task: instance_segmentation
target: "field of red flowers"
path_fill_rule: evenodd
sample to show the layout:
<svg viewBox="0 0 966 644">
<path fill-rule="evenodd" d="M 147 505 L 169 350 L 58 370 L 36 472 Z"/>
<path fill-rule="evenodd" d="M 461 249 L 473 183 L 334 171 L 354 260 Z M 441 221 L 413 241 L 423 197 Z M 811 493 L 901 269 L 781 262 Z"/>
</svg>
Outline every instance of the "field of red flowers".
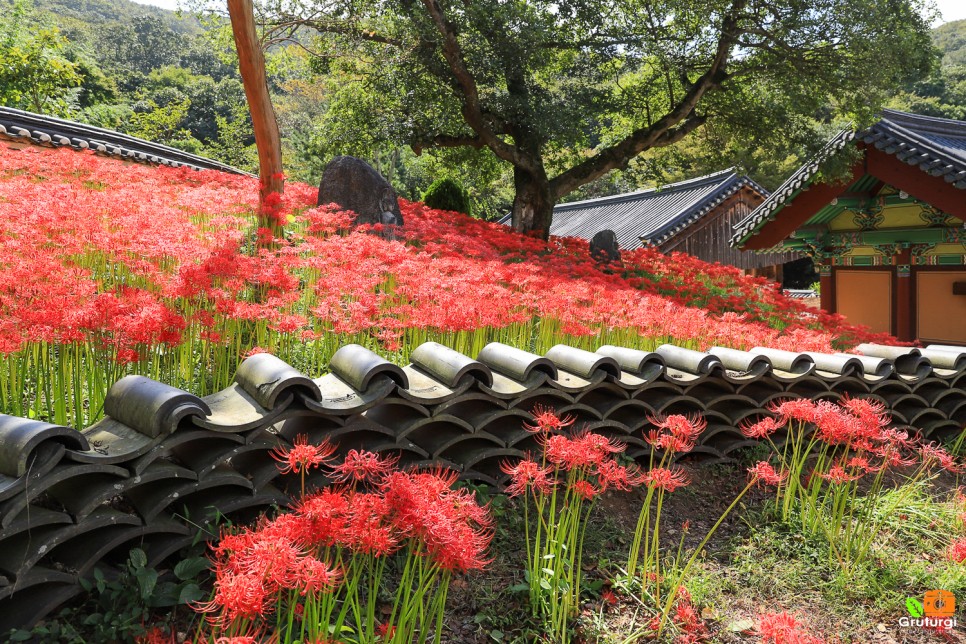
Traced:
<svg viewBox="0 0 966 644">
<path fill-rule="evenodd" d="M 557 238 L 545 243 L 494 224 L 404 201 L 405 226 L 392 242 L 370 229 L 351 226 L 349 215 L 330 207 L 314 208 L 315 188 L 289 183 L 280 210 L 288 231 L 270 248 L 258 248 L 253 216 L 257 190 L 255 179 L 218 173 L 145 166 L 73 151 L 27 148 L 0 152 L 0 411 L 82 426 L 98 416 L 106 387 L 125 373 L 142 373 L 203 395 L 227 386 L 241 357 L 256 347 L 267 348 L 308 373 L 320 373 L 335 348 L 354 341 L 401 361 L 412 347 L 430 338 L 472 355 L 492 340 L 543 351 L 560 341 L 589 348 L 608 343 L 647 349 L 669 341 L 698 349 L 716 345 L 744 348 L 761 345 L 799 350 L 829 351 L 876 338 L 836 316 L 817 314 L 782 296 L 774 284 L 682 255 L 667 257 L 648 249 L 625 253 L 622 265 L 601 268 L 591 259 L 583 240 Z"/>
</svg>

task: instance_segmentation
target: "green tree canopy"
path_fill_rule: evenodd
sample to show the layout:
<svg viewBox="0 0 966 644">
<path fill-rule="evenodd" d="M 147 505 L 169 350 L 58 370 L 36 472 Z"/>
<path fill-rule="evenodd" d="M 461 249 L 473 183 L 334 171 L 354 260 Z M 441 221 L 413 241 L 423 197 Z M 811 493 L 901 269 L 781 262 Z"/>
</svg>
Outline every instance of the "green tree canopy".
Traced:
<svg viewBox="0 0 966 644">
<path fill-rule="evenodd" d="M 611 2 L 522 0 L 386 0 L 376 3 L 360 0 L 270 0 L 261 7 L 269 41 L 294 40 L 320 58 L 319 69 L 336 70 L 347 81 L 331 96 L 330 107 L 343 129 L 373 140 L 424 149 L 466 147 L 487 150 L 514 169 L 513 223 L 520 231 L 548 230 L 554 203 L 581 186 L 623 167 L 645 151 L 670 146 L 702 127 L 759 150 L 788 148 L 789 139 L 816 142 L 811 124 L 838 116 L 867 123 L 888 93 L 912 75 L 928 74 L 934 58 L 920 0 L 615 0 Z M 311 41 L 304 36 L 306 26 L 318 35 Z"/>
<path fill-rule="evenodd" d="M 9 12 L 0 17 L 0 104 L 40 112 L 46 112 L 61 115 L 67 113 L 73 89 L 81 85 L 85 77 L 79 71 L 80 65 L 68 58 L 68 41 L 57 28 L 47 23 L 36 14 L 29 2 L 18 0 Z"/>
</svg>

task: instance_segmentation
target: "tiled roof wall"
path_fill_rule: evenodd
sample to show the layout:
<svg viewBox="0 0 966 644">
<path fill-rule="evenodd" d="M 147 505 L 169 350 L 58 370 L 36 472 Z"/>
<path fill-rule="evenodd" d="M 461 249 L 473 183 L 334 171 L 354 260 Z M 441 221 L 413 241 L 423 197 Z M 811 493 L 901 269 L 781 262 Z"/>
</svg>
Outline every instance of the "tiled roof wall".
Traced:
<svg viewBox="0 0 966 644">
<path fill-rule="evenodd" d="M 49 147 L 69 147 L 79 150 L 90 150 L 96 153 L 137 162 L 200 169 L 211 169 L 237 174 L 248 174 L 222 163 L 167 146 L 97 127 L 57 118 L 0 106 L 0 140 L 20 142 Z"/>
<path fill-rule="evenodd" d="M 764 196 L 769 192 L 748 178 L 735 174 L 731 168 L 720 172 L 648 190 L 582 201 L 560 204 L 555 207 L 550 234 L 591 239 L 599 230 L 612 229 L 616 233 L 619 246 L 624 249 L 633 249 L 642 246 L 642 237 L 652 244 L 660 245 L 704 216 L 742 188 L 747 186 Z"/>
<path fill-rule="evenodd" d="M 128 376 L 112 386 L 105 404 L 106 418 L 81 431 L 21 418 L 0 416 L 0 630 L 31 625 L 81 591 L 78 580 L 122 560 L 134 545 L 144 548 L 154 566 L 192 541 L 193 530 L 182 518 L 204 525 L 213 510 L 241 521 L 276 504 L 285 505 L 300 482 L 280 474 L 269 452 L 304 433 L 313 443 L 329 438 L 344 452 L 352 448 L 400 454 L 404 465 L 438 463 L 457 469 L 465 479 L 499 485 L 503 480 L 499 465 L 537 447 L 523 427 L 537 404 L 577 417 L 580 426 L 627 442 L 630 455 L 645 464 L 650 451 L 642 432 L 650 414 L 701 413 L 709 423 L 700 445 L 685 458 L 700 462 L 726 461 L 740 448 L 755 444 L 741 435 L 738 424 L 765 416 L 770 402 L 791 398 L 840 400 L 843 396 L 872 397 L 887 405 L 897 425 L 915 427 L 932 439 L 958 433 L 966 423 L 966 348 L 932 346 L 924 350 L 863 344 L 860 355 L 799 354 L 763 348 L 747 352 L 717 347 L 703 353 L 667 344 L 652 353 L 606 345 L 593 353 L 559 344 L 542 357 L 496 342 L 485 347 L 475 360 L 433 342 L 414 349 L 409 366 L 399 367 L 358 345 L 343 346 L 331 359 L 331 373 L 312 379 L 270 354 L 258 354 L 243 361 L 230 388 L 203 398 L 139 376 Z M 309 479 L 309 485 L 325 485 L 324 479 Z"/>
</svg>

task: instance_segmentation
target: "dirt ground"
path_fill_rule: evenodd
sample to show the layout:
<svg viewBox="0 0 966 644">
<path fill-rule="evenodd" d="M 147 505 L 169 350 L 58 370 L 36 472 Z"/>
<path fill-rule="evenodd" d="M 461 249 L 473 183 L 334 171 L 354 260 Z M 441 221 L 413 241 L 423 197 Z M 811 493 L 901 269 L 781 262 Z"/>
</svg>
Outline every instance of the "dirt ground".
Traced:
<svg viewBox="0 0 966 644">
<path fill-rule="evenodd" d="M 698 605 L 710 635 L 703 641 L 729 643 L 762 641 L 753 628 L 738 629 L 756 622 L 761 613 L 787 610 L 808 627 L 808 631 L 830 642 L 889 644 L 923 644 L 927 642 L 966 642 L 966 620 L 951 633 L 939 634 L 917 627 L 901 627 L 897 620 L 908 613 L 903 605 L 865 624 L 829 614 L 827 602 L 819 592 L 795 592 L 784 598 L 779 589 L 780 605 L 761 598 L 759 589 L 739 587 L 717 598 L 712 605 Z M 526 593 L 509 593 L 507 589 L 521 582 L 524 558 L 522 533 L 496 538 L 493 548 L 494 562 L 486 572 L 455 581 L 450 596 L 446 641 L 473 644 L 488 642 L 544 642 L 535 628 L 527 629 Z M 684 541 L 686 550 L 693 550 L 744 486 L 741 468 L 730 466 L 690 468 L 693 484 L 668 496 L 663 509 L 662 540 L 675 549 L 681 538 L 682 525 L 690 524 Z M 611 572 L 594 563 L 588 553 L 597 550 L 614 553 L 616 559 L 627 547 L 627 541 L 633 533 L 643 496 L 637 498 L 625 493 L 607 493 L 599 502 L 587 540 L 595 542 L 585 550 L 585 581 L 599 579 L 607 587 Z M 754 556 L 734 547 L 754 531 L 748 521 L 769 494 L 753 488 L 722 524 L 706 546 L 700 564 L 702 576 L 738 579 L 734 569 L 742 563 L 739 557 Z M 578 642 L 624 642 L 631 625 L 640 612 L 636 599 L 620 596 L 616 606 L 598 599 L 588 598 L 580 623 L 594 622 L 596 628 L 578 628 Z M 951 480 L 939 483 L 941 488 L 956 484 Z M 961 607 L 958 615 L 966 615 Z"/>
</svg>

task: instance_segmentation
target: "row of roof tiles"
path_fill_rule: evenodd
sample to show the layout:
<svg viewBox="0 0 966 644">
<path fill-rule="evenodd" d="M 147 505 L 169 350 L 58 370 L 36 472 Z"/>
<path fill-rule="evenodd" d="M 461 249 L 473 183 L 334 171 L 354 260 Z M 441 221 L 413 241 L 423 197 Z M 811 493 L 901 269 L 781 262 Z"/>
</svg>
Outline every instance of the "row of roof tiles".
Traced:
<svg viewBox="0 0 966 644">
<path fill-rule="evenodd" d="M 747 351 L 718 347 L 702 352 L 668 344 L 649 352 L 607 345 L 593 352 L 564 345 L 554 346 L 544 357 L 500 343 L 489 343 L 475 360 L 430 341 L 413 350 L 410 364 L 402 368 L 358 345 L 344 346 L 331 358 L 330 373 L 314 380 L 270 354 L 254 355 L 240 364 L 234 383 L 224 391 L 203 398 L 142 376 L 126 376 L 110 389 L 104 407 L 106 418 L 81 431 L 33 420 L 5 416 L 0 424 L 0 492 L 25 473 L 35 450 L 45 440 L 54 440 L 66 446 L 69 461 L 112 464 L 142 456 L 159 438 L 173 433 L 187 422 L 197 428 L 219 432 L 243 432 L 269 424 L 295 403 L 318 415 L 342 417 L 363 413 L 391 395 L 415 404 L 438 405 L 470 392 L 506 402 L 545 387 L 575 396 L 603 383 L 638 393 L 659 382 L 688 386 L 707 381 L 718 381 L 738 387 L 766 381 L 787 385 L 807 380 L 827 383 L 827 390 L 846 379 L 863 383 L 867 392 L 886 381 L 908 385 L 905 390 L 926 379 L 958 381 L 966 377 L 966 349 L 936 344 L 924 349 L 867 344 L 859 347 L 860 354 L 797 353 L 761 347 Z"/>
<path fill-rule="evenodd" d="M 604 228 L 614 230 L 619 248 L 634 249 L 646 243 L 660 245 L 702 218 L 741 189 L 747 187 L 765 197 L 769 192 L 747 177 L 739 175 L 731 168 L 711 174 L 655 188 L 629 193 L 561 204 L 555 207 L 550 233 L 557 236 L 568 236 L 589 239 Z M 499 221 L 508 225 L 510 221 L 510 214 Z"/>
<path fill-rule="evenodd" d="M 0 139 L 22 142 L 51 147 L 68 147 L 78 150 L 91 150 L 97 153 L 138 162 L 196 169 L 211 169 L 237 174 L 248 174 L 228 165 L 167 146 L 102 128 L 58 118 L 0 106 Z"/>
</svg>

